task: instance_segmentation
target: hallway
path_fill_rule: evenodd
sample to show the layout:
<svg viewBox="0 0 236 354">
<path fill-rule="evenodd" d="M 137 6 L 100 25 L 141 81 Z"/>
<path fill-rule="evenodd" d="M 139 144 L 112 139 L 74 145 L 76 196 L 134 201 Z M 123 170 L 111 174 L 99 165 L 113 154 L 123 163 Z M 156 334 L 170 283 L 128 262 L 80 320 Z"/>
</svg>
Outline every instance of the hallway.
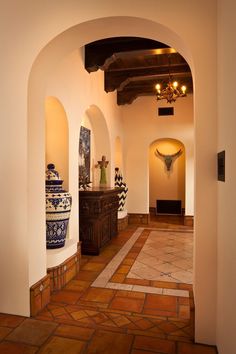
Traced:
<svg viewBox="0 0 236 354">
<path fill-rule="evenodd" d="M 82 256 L 81 268 L 76 278 L 69 282 L 63 290 L 55 293 L 51 296 L 51 301 L 45 309 L 34 318 L 27 318 L 2 314 L 0 316 L 0 353 L 17 354 L 49 353 L 54 354 L 66 353 L 71 354 L 81 353 L 144 354 L 160 353 L 165 354 L 212 354 L 217 352 L 214 347 L 193 344 L 194 305 L 192 287 L 190 277 L 188 283 L 183 283 L 173 275 L 179 272 L 180 266 L 184 267 L 187 261 L 187 268 L 183 271 L 189 273 L 190 264 L 191 240 L 183 247 L 188 257 L 181 263 L 174 255 L 175 248 L 179 241 L 192 236 L 192 230 L 186 226 L 157 221 L 155 217 L 148 226 L 140 225 L 131 225 L 123 231 L 97 256 Z M 166 250 L 165 256 L 169 259 L 163 259 L 163 251 L 158 253 L 160 258 L 155 258 L 155 251 L 150 246 L 150 237 L 156 238 L 161 237 L 159 246 Z M 152 261 L 148 270 L 143 265 L 147 258 L 142 256 L 142 251 L 145 247 L 151 252 Z M 165 235 L 171 237 L 169 246 L 164 243 Z M 155 271 L 154 278 L 150 272 L 152 266 Z M 140 268 L 140 263 L 145 269 L 142 274 Z M 165 270 L 168 263 L 168 271 Z M 163 262 L 159 262 L 161 257 Z M 161 267 L 162 271 L 157 271 Z"/>
</svg>

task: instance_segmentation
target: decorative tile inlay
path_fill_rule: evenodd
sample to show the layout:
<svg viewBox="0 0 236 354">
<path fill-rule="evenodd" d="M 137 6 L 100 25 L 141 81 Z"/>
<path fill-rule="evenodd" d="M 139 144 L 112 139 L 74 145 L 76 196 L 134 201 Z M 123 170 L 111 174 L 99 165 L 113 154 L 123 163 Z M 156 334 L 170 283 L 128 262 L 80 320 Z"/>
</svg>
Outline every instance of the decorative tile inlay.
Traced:
<svg viewBox="0 0 236 354">
<path fill-rule="evenodd" d="M 184 231 L 145 228 L 139 227 L 131 237 L 109 263 L 91 285 L 93 287 L 107 288 L 117 290 L 126 290 L 174 296 L 189 297 L 189 290 L 169 289 L 168 285 L 166 290 L 163 282 L 185 283 L 192 284 L 192 233 Z M 132 279 L 143 281 L 153 282 L 157 281 L 162 282 L 163 287 L 153 286 L 144 286 L 145 284 L 132 283 Z M 129 278 L 131 282 L 125 283 Z"/>
<path fill-rule="evenodd" d="M 151 280 L 163 281 L 163 280 L 171 282 L 192 284 L 192 254 L 193 240 L 192 233 L 188 233 L 168 231 L 152 230 L 136 260 L 127 276 L 129 278 L 135 278 Z"/>
</svg>

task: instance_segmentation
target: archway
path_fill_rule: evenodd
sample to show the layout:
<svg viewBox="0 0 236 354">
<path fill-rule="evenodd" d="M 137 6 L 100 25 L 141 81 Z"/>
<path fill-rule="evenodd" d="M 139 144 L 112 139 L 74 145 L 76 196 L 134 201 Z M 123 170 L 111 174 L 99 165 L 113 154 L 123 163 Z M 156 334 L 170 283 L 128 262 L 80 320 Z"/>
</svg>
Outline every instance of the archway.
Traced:
<svg viewBox="0 0 236 354">
<path fill-rule="evenodd" d="M 205 67 L 207 63 L 197 65 L 197 56 L 193 59 L 188 49 L 191 45 L 186 45 L 179 35 L 172 30 L 158 23 L 138 18 L 118 17 L 113 17 L 86 22 L 72 28 L 57 37 L 45 47 L 34 62 L 30 76 L 29 83 L 28 159 L 28 177 L 30 181 L 28 199 L 28 231 L 30 235 L 35 234 L 30 241 L 29 254 L 29 285 L 33 284 L 45 275 L 45 250 L 41 236 L 44 232 L 44 219 L 43 215 L 44 197 L 44 165 L 43 150 L 44 140 L 42 115 L 42 109 L 47 90 L 46 86 L 48 75 L 53 69 L 53 65 L 73 50 L 91 41 L 109 36 L 126 35 L 131 35 L 157 39 L 174 47 L 186 58 L 192 68 L 194 79 L 197 74 L 198 79 L 195 83 L 196 113 L 199 119 L 197 127 L 197 136 L 200 143 L 206 141 L 205 135 L 209 132 L 214 121 L 214 110 L 210 111 L 214 104 L 209 104 L 206 92 L 202 95 L 200 89 L 205 83 Z M 214 245 L 215 217 L 213 211 L 208 220 L 207 227 L 202 212 L 205 201 L 199 195 L 196 202 L 198 215 L 196 226 L 196 232 L 199 237 L 196 247 L 196 260 L 201 250 L 205 249 L 206 256 L 196 268 L 198 285 L 195 289 L 198 298 L 197 305 L 199 309 L 199 318 L 201 323 L 205 322 L 205 328 L 200 330 L 204 338 L 204 330 L 208 331 L 214 318 L 214 306 L 211 306 L 212 296 L 215 292 L 215 281 L 209 292 L 205 288 L 206 278 L 204 266 L 208 264 L 210 257 L 213 261 L 211 271 L 214 272 L 215 258 Z M 212 179 L 208 174 L 204 160 L 205 153 L 198 147 L 198 154 L 196 174 L 198 190 L 208 190 L 208 200 L 214 203 L 215 197 L 215 190 L 206 188 L 211 185 Z M 70 164 L 69 171 L 69 179 L 72 193 L 76 203 L 77 197 L 77 189 L 76 168 Z M 79 232 L 75 222 L 79 211 L 74 209 L 72 216 L 73 232 Z M 82 94 L 80 110 L 81 114 L 91 102 L 87 99 L 83 100 Z M 78 132 L 79 123 L 70 122 L 68 128 Z M 71 151 L 77 151 L 73 138 L 70 143 Z M 206 321 L 205 314 L 211 307 L 209 321 Z M 204 235 L 206 232 L 210 235 L 206 246 Z M 36 171 L 33 166 L 36 159 L 38 163 Z M 210 270 L 207 278 L 212 279 Z M 70 109 L 72 113 L 74 103 L 72 103 Z M 69 156 L 71 162 L 74 156 Z M 37 214 L 37 220 L 32 216 Z M 208 158 L 211 149 L 208 149 Z M 208 126 L 204 126 L 207 120 Z M 202 131 L 206 133 L 201 136 Z M 215 336 L 211 333 L 209 337 Z M 206 301 L 206 292 L 208 293 Z M 38 203 L 35 203 L 36 198 Z M 214 144 L 213 140 L 212 149 Z"/>
</svg>

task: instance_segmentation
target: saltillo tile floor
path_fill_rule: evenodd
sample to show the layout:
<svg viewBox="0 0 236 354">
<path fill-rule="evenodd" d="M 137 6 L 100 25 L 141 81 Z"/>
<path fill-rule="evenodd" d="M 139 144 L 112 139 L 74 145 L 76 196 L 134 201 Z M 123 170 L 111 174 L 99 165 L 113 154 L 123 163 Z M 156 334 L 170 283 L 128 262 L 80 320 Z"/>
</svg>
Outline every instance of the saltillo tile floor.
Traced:
<svg viewBox="0 0 236 354">
<path fill-rule="evenodd" d="M 152 223 L 149 228 L 130 226 L 101 251 L 100 256 L 83 256 L 81 269 L 76 278 L 69 282 L 63 290 L 54 293 L 48 306 L 34 318 L 29 318 L 4 314 L 0 314 L 0 354 L 32 354 L 36 353 L 55 354 L 99 353 L 104 354 L 192 354 L 211 354 L 216 353 L 216 348 L 193 343 L 193 328 L 194 306 L 190 273 L 185 283 L 173 273 L 185 271 L 191 273 L 191 255 L 192 233 L 183 226 L 160 224 Z M 144 261 L 146 265 L 150 265 L 146 256 L 142 256 L 142 251 L 150 250 L 150 240 L 157 239 L 161 234 L 159 247 L 167 249 L 162 252 L 157 252 L 160 257 L 155 258 L 151 264 L 156 266 L 153 278 L 150 270 L 143 272 L 136 266 Z M 180 256 L 163 258 L 163 254 L 174 255 L 173 246 L 175 237 L 178 241 L 188 238 L 189 243 L 175 252 L 186 252 L 187 262 L 179 260 Z M 162 242 L 165 235 L 172 238 L 172 245 L 166 245 Z M 174 267 L 163 267 L 167 263 Z M 152 256 L 157 254 L 151 250 Z M 160 227 L 169 229 L 163 231 Z"/>
</svg>

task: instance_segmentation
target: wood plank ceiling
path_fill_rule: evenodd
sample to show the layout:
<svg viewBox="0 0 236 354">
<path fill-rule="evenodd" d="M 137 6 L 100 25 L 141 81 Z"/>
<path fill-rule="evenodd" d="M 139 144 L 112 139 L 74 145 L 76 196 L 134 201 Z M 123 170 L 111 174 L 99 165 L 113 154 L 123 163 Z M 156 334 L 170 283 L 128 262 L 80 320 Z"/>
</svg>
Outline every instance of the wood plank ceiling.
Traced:
<svg viewBox="0 0 236 354">
<path fill-rule="evenodd" d="M 93 42 L 85 46 L 85 69 L 90 73 L 100 69 L 104 71 L 104 88 L 106 92 L 117 91 L 117 105 L 131 104 L 138 96 L 156 96 L 155 84 L 160 83 L 165 87 L 169 80 L 169 72 L 172 79 L 178 80 L 179 85 L 187 85 L 187 93 L 192 93 L 193 88 L 191 71 L 187 63 L 182 56 L 173 49 L 162 43 L 148 39 L 133 37 L 117 37 L 113 38 L 109 38 Z"/>
</svg>

